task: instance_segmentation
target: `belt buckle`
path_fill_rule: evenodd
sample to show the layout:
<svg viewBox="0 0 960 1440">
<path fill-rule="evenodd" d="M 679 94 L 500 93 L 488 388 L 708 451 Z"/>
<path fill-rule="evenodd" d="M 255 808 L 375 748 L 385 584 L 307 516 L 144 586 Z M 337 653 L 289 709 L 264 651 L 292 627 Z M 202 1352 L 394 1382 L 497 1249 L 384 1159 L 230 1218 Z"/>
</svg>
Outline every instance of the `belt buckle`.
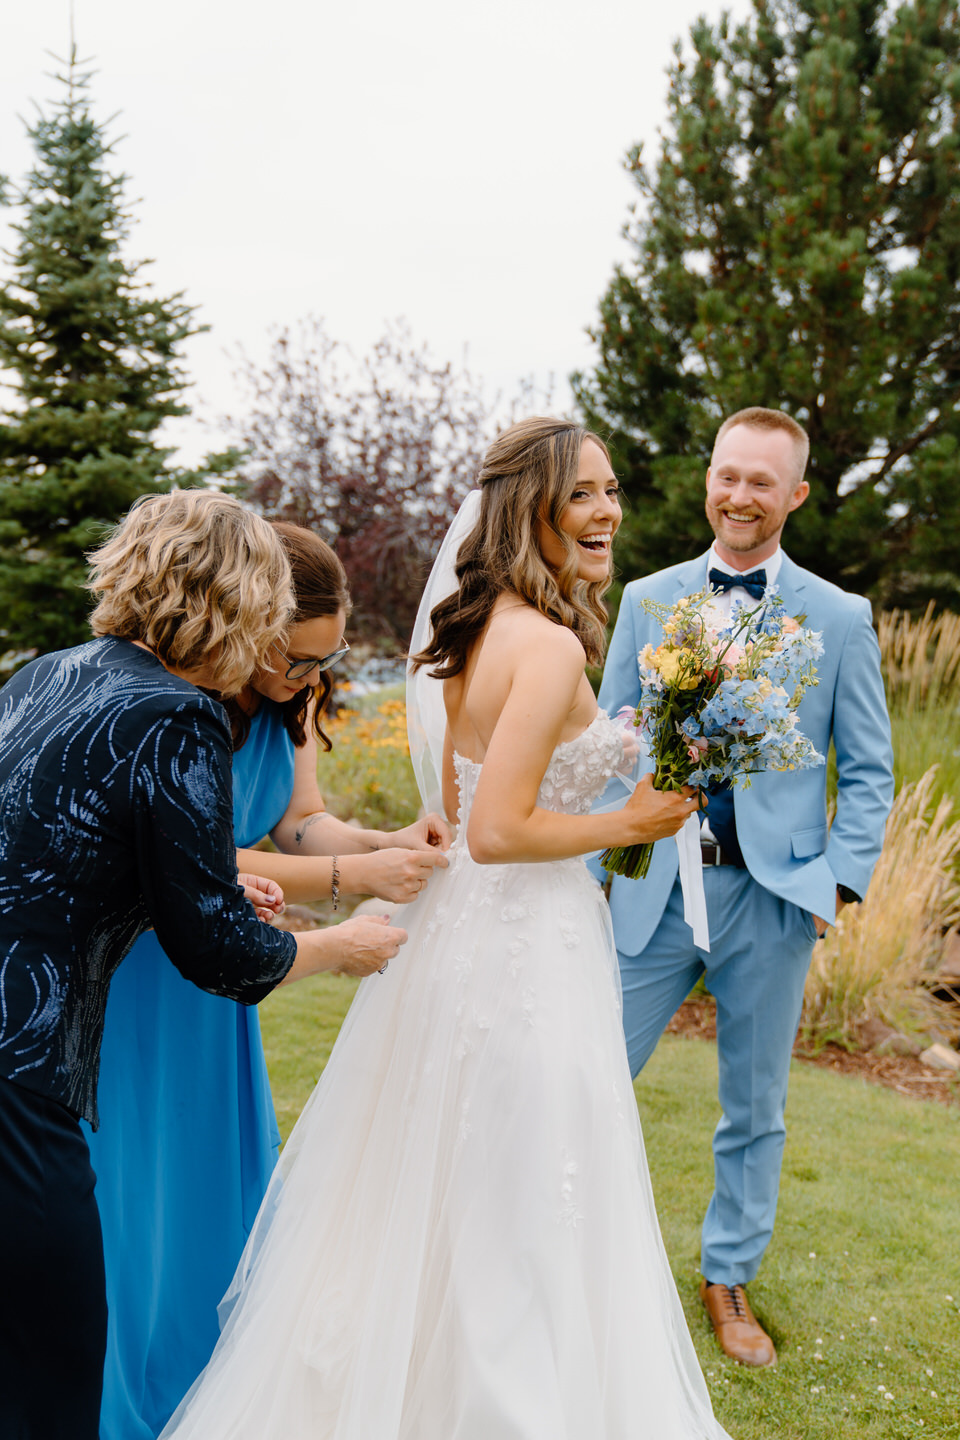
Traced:
<svg viewBox="0 0 960 1440">
<path fill-rule="evenodd" d="M 711 868 L 715 868 L 722 865 L 722 854 L 720 845 L 715 841 L 701 840 L 701 863 Z"/>
</svg>

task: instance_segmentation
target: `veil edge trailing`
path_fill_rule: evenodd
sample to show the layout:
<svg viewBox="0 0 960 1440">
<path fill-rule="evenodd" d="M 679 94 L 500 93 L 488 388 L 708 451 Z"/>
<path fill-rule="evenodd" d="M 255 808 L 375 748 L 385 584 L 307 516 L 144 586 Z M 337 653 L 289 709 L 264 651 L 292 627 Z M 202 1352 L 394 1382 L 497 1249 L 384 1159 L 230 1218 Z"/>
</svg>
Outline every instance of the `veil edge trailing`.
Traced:
<svg viewBox="0 0 960 1440">
<path fill-rule="evenodd" d="M 408 659 L 406 679 L 406 708 L 408 740 L 411 758 L 423 807 L 428 811 L 443 811 L 442 793 L 443 755 L 446 721 L 442 681 L 433 678 L 425 667 L 414 670 Z M 416 655 L 428 647 L 432 638 L 431 615 L 434 608 L 457 590 L 455 567 L 461 545 L 476 525 L 480 510 L 481 490 L 476 488 L 468 493 L 443 540 L 421 597 L 410 643 L 410 655 Z"/>
</svg>

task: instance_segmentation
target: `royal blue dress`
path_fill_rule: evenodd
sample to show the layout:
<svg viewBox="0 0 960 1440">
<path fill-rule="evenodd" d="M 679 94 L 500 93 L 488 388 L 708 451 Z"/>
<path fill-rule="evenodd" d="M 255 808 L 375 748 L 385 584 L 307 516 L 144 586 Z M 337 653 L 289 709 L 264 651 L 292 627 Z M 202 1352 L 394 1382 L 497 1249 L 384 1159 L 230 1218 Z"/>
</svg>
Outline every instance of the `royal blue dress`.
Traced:
<svg viewBox="0 0 960 1440">
<path fill-rule="evenodd" d="M 100 1130 L 85 1129 L 97 1178 L 96 1195 L 103 1228 L 109 1322 L 100 1433 L 101 1440 L 153 1440 L 209 1358 L 218 1337 L 217 1306 L 229 1284 L 276 1161 L 280 1141 L 269 1088 L 256 1009 L 208 994 L 182 978 L 150 932 L 139 939 L 114 976 L 108 1000 L 99 1081 Z M 249 738 L 234 758 L 234 826 L 237 846 L 251 846 L 269 832 L 286 811 L 293 789 L 294 747 L 282 725 L 279 708 L 264 699 L 252 720 Z"/>
</svg>

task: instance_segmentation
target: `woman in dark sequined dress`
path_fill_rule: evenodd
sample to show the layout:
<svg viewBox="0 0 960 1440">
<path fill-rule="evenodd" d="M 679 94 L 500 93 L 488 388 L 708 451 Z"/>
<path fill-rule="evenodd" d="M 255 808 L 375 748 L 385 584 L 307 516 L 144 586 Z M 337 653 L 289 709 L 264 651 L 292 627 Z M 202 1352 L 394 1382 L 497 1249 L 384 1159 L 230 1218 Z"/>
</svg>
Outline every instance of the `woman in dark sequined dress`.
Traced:
<svg viewBox="0 0 960 1440">
<path fill-rule="evenodd" d="M 253 1004 L 279 983 L 327 968 L 367 975 L 396 953 L 404 932 L 369 918 L 297 937 L 260 924 L 237 881 L 231 806 L 231 739 L 225 711 L 199 687 L 235 694 L 283 637 L 293 607 L 287 560 L 272 528 L 227 496 L 187 490 L 141 500 L 93 558 L 92 588 L 101 598 L 90 620 L 95 638 L 83 646 L 38 658 L 15 675 L 0 693 L 0 1294 L 0 1434 L 7 1440 L 96 1440 L 106 1319 L 100 1227 L 81 1116 L 95 1125 L 98 1058 L 110 977 L 138 935 L 151 926 L 181 973 L 207 991 Z"/>
</svg>

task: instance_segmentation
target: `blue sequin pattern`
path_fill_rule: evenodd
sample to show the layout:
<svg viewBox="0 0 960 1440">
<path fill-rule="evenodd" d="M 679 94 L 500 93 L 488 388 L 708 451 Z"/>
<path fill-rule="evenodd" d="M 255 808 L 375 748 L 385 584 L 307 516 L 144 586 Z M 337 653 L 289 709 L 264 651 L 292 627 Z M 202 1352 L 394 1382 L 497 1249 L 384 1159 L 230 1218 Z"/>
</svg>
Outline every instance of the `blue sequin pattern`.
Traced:
<svg viewBox="0 0 960 1440">
<path fill-rule="evenodd" d="M 253 1004 L 287 973 L 297 949 L 292 936 L 260 924 L 236 883 L 229 732 L 222 706 L 168 671 L 150 654 L 127 642 L 108 637 L 39 659 L 16 674 L 0 692 L 0 1076 L 53 1098 L 96 1125 L 96 1081 L 105 1007 L 111 975 L 139 933 L 152 926 L 178 970 L 207 991 Z"/>
</svg>

